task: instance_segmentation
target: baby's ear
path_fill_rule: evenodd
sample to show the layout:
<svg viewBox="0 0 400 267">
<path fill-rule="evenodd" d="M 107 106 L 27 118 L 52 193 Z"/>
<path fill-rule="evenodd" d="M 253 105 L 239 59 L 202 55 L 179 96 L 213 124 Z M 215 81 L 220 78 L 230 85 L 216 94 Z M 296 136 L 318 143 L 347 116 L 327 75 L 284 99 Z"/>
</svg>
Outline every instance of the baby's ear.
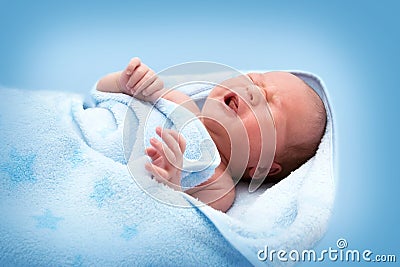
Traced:
<svg viewBox="0 0 400 267">
<path fill-rule="evenodd" d="M 282 167 L 279 163 L 275 162 L 273 162 L 268 174 L 268 176 L 274 176 L 278 174 L 282 171 Z"/>
<path fill-rule="evenodd" d="M 266 168 L 261 167 L 255 168 L 257 167 L 249 167 L 248 169 L 248 173 L 250 177 L 254 178 L 270 176 L 274 176 L 282 172 L 282 167 L 279 163 L 275 162 L 274 161 L 267 175 L 266 170 Z M 255 177 L 256 176 L 258 177 Z"/>
<path fill-rule="evenodd" d="M 248 172 L 249 176 L 255 179 L 264 178 L 268 175 L 268 168 L 259 166 L 260 167 L 250 167 L 248 168 Z"/>
</svg>

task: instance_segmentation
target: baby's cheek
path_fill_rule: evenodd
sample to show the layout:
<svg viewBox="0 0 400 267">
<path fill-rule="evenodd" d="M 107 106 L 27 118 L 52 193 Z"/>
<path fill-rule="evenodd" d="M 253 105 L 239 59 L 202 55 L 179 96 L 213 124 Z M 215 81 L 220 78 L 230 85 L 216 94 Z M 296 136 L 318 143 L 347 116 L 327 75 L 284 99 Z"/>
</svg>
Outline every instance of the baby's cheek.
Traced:
<svg viewBox="0 0 400 267">
<path fill-rule="evenodd" d="M 248 135 L 249 135 L 250 151 L 250 161 L 258 161 L 260 155 L 261 147 L 262 144 L 260 131 L 258 126 L 256 127 L 249 128 Z"/>
</svg>

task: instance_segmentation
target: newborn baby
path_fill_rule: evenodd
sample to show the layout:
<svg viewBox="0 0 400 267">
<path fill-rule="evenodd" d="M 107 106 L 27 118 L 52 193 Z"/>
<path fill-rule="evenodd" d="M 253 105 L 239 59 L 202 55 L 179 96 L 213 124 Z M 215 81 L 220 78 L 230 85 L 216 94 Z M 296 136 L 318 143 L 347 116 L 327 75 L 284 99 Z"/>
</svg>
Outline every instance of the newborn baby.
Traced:
<svg viewBox="0 0 400 267">
<path fill-rule="evenodd" d="M 250 73 L 227 80 L 214 87 L 207 98 L 201 111 L 192 99 L 180 91 L 164 89 L 163 83 L 157 75 L 137 58 L 133 58 L 124 71 L 109 74 L 97 82 L 97 90 L 106 92 L 125 93 L 144 101 L 154 102 L 161 97 L 183 106 L 195 114 L 203 123 L 217 147 L 221 158 L 221 164 L 217 167 L 213 176 L 205 182 L 185 192 L 218 210 L 227 211 L 233 203 L 235 196 L 235 180 L 240 179 L 257 179 L 268 177 L 268 181 L 278 181 L 300 166 L 315 154 L 325 129 L 326 115 L 323 103 L 313 89 L 295 75 L 285 72 Z M 179 133 L 173 130 L 157 128 L 156 132 L 162 138 L 162 142 L 153 137 L 150 141 L 151 147 L 146 148 L 146 153 L 152 160 L 146 164 L 146 169 L 160 182 L 164 183 L 175 189 L 180 190 L 180 177 L 185 146 L 185 140 Z M 263 142 L 274 143 L 275 136 L 266 133 L 272 124 L 276 128 L 276 144 L 275 151 L 269 146 L 262 146 Z M 269 109 L 274 121 L 268 115 Z M 269 162 L 268 157 L 272 157 Z"/>
</svg>

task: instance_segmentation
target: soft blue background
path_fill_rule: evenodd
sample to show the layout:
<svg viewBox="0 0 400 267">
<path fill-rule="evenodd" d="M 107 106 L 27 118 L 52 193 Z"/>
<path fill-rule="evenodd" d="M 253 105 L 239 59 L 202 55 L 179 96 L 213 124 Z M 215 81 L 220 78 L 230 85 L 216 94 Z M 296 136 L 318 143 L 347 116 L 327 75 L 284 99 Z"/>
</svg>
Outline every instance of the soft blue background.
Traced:
<svg viewBox="0 0 400 267">
<path fill-rule="evenodd" d="M 65 90 L 85 93 L 101 75 L 123 68 L 131 56 L 137 56 L 157 71 L 178 63 L 196 60 L 216 61 L 240 69 L 299 69 L 313 72 L 322 77 L 328 87 L 336 116 L 338 144 L 336 171 L 338 182 L 335 208 L 328 232 L 318 245 L 317 250 L 336 247 L 336 240 L 342 237 L 347 239 L 350 249 L 369 249 L 378 254 L 396 254 L 400 262 L 400 233 L 399 229 L 400 177 L 398 170 L 399 133 L 398 129 L 399 78 L 400 5 L 393 1 L 233 1 L 218 4 L 213 1 L 182 2 L 132 1 L 96 1 L 79 3 L 52 1 L 0 1 L 0 86 L 33 89 Z M 324 262 L 323 266 L 343 266 L 343 263 Z"/>
</svg>

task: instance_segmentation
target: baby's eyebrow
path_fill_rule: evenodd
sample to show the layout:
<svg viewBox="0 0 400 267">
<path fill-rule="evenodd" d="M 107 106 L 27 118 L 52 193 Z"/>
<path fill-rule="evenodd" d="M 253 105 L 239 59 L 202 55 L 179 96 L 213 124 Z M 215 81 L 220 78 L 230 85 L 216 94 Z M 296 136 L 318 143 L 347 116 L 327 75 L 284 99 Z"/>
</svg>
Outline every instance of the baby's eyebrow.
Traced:
<svg viewBox="0 0 400 267">
<path fill-rule="evenodd" d="M 262 86 L 261 87 L 265 85 L 263 80 L 262 79 L 258 79 L 256 78 L 258 75 L 258 73 L 250 73 L 246 75 L 252 82 L 254 84 L 258 86 Z"/>
<path fill-rule="evenodd" d="M 250 79 L 252 83 L 256 84 L 252 77 L 252 73 L 249 73 L 245 76 L 248 76 L 246 77 Z"/>
<path fill-rule="evenodd" d="M 268 94 L 267 90 L 263 87 L 256 84 L 251 85 L 254 86 L 256 86 L 260 92 L 264 97 L 267 102 L 268 102 Z"/>
</svg>

